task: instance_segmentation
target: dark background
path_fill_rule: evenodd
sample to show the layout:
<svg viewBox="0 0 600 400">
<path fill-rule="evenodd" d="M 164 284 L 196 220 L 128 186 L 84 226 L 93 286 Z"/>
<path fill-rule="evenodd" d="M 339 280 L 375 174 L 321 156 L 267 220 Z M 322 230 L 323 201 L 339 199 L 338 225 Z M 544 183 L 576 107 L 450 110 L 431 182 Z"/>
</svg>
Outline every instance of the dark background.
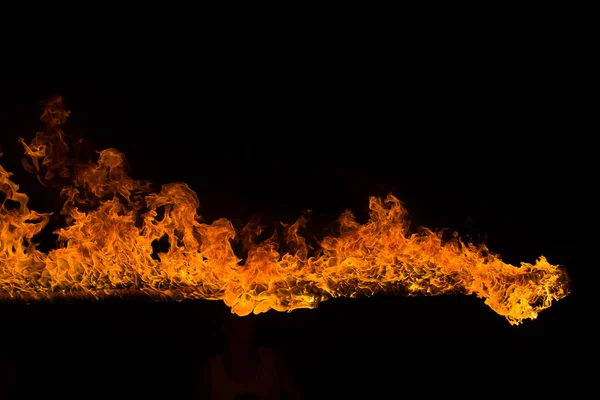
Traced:
<svg viewBox="0 0 600 400">
<path fill-rule="evenodd" d="M 365 221 L 369 196 L 393 193 L 405 203 L 414 224 L 436 229 L 449 228 L 486 245 L 514 265 L 545 255 L 551 263 L 566 266 L 575 286 L 576 217 L 579 192 L 571 135 L 552 54 L 540 54 L 515 48 L 504 55 L 492 52 L 442 54 L 400 65 L 389 58 L 297 59 L 213 61 L 208 65 L 176 60 L 145 60 L 99 66 L 73 65 L 48 68 L 21 67 L 0 72 L 0 126 L 2 162 L 31 197 L 32 209 L 56 212 L 58 203 L 44 195 L 39 184 L 20 167 L 19 135 L 30 140 L 40 127 L 40 100 L 60 93 L 72 114 L 64 130 L 100 148 L 114 147 L 126 153 L 133 176 L 158 184 L 182 180 L 198 193 L 202 214 L 208 222 L 220 217 L 245 220 L 258 213 L 268 218 L 292 222 L 307 208 L 318 218 L 332 221 L 348 207 Z M 441 395 L 484 396 L 494 393 L 552 392 L 571 388 L 571 376 L 578 371 L 575 353 L 575 294 L 571 295 L 522 325 L 512 326 L 473 295 L 408 298 L 387 296 L 329 300 L 314 310 L 299 310 L 288 314 L 271 312 L 261 316 L 260 341 L 282 349 L 310 398 L 341 398 L 358 394 L 370 398 Z M 71 398 L 87 398 L 89 393 L 151 397 L 185 398 L 193 386 L 197 366 L 221 346 L 216 322 L 225 307 L 219 302 L 155 303 L 134 300 L 93 303 L 16 305 L 0 304 L 1 343 L 6 380 L 16 381 L 27 395 L 53 393 Z"/>
</svg>

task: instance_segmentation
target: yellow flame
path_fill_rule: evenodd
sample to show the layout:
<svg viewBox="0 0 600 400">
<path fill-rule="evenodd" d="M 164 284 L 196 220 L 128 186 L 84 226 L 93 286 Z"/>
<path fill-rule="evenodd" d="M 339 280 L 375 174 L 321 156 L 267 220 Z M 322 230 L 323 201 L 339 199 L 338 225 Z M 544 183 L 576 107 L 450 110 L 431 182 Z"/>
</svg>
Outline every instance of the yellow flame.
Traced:
<svg viewBox="0 0 600 400">
<path fill-rule="evenodd" d="M 261 313 L 270 309 L 289 311 L 299 308 L 314 308 L 327 298 L 367 296 L 387 291 L 407 295 L 435 295 L 452 293 L 475 294 L 512 324 L 519 324 L 568 294 L 567 277 L 564 270 L 541 257 L 533 264 L 523 263 L 518 267 L 505 263 L 485 247 L 463 242 L 456 235 L 450 240 L 443 240 L 440 234 L 425 228 L 412 234 L 406 221 L 406 210 L 396 197 L 369 198 L 370 218 L 365 224 L 359 224 L 349 210 L 339 217 L 337 233 L 322 240 L 318 249 L 311 249 L 299 232 L 307 220 L 302 218 L 290 225 L 282 224 L 283 241 L 275 235 L 259 243 L 260 226 L 250 223 L 238 233 L 228 219 L 219 219 L 207 225 L 197 214 L 199 203 L 196 193 L 184 183 L 167 184 L 157 193 L 152 192 L 148 183 L 131 179 L 126 173 L 124 155 L 115 149 L 102 150 L 96 163 L 80 164 L 68 160 L 69 147 L 61 129 L 69 113 L 63 109 L 61 97 L 47 101 L 42 118 L 46 127 L 28 144 L 21 139 L 27 158 L 24 167 L 36 172 L 42 183 L 60 178 L 70 180 L 61 190 L 65 200 L 61 213 L 67 217 L 67 225 L 55 231 L 59 238 L 56 248 L 46 253 L 39 251 L 32 240 L 48 223 L 50 215 L 28 209 L 28 198 L 11 179 L 11 175 L 0 165 L 0 189 L 5 195 L 0 208 L 0 293 L 4 299 L 42 300 L 59 296 L 101 298 L 133 292 L 141 292 L 160 299 L 201 299 L 222 300 L 237 314 Z M 232 247 L 232 241 L 242 238 L 246 251 L 245 261 L 237 257 Z M 153 243 L 168 237 L 168 249 L 153 256 Z M 18 207 L 8 207 L 7 199 L 18 203 Z"/>
</svg>

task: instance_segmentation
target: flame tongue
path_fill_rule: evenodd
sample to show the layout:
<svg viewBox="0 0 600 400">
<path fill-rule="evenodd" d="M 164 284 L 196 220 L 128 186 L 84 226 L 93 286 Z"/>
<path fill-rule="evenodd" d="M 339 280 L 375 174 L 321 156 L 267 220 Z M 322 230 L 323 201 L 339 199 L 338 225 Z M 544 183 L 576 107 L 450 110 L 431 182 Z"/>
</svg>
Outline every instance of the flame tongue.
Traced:
<svg viewBox="0 0 600 400">
<path fill-rule="evenodd" d="M 395 196 L 370 199 L 370 220 L 364 224 L 359 224 L 349 210 L 340 217 L 338 234 L 322 239 L 318 251 L 312 251 L 299 232 L 305 222 L 304 217 L 290 225 L 282 225 L 287 251 L 279 251 L 283 243 L 275 235 L 266 241 L 255 242 L 261 228 L 249 223 L 238 235 L 229 219 L 219 219 L 210 224 L 203 223 L 197 212 L 200 205 L 196 194 L 184 183 L 165 184 L 158 193 L 152 192 L 149 183 L 133 180 L 126 173 L 124 155 L 113 148 L 102 151 L 94 164 L 67 162 L 68 147 L 61 128 L 68 116 L 59 97 L 47 102 L 42 118 L 46 126 L 29 145 L 22 141 L 29 160 L 23 164 L 31 171 L 46 172 L 42 182 L 58 178 L 71 180 L 62 190 L 65 201 L 62 212 L 68 224 L 55 232 L 59 238 L 57 248 L 46 253 L 40 252 L 31 239 L 48 224 L 49 216 L 27 209 L 28 199 L 10 179 L 11 175 L 0 165 L 0 188 L 6 197 L 0 208 L 0 292 L 13 298 L 41 299 L 59 294 L 68 297 L 90 296 L 96 298 L 132 291 L 174 299 L 196 298 L 222 300 L 237 314 L 261 313 L 270 309 L 288 311 L 299 308 L 313 308 L 329 297 L 369 295 L 384 292 L 397 292 L 407 295 L 434 295 L 450 293 L 475 294 L 512 324 L 519 324 L 568 294 L 564 270 L 548 263 L 542 256 L 533 264 L 523 263 L 518 267 L 505 263 L 485 247 L 462 242 L 457 237 L 445 242 L 440 235 L 424 228 L 418 233 L 411 233 L 405 220 L 406 210 Z M 241 236 L 248 252 L 243 262 L 234 252 L 232 242 Z M 152 245 L 160 241 L 168 241 L 168 247 L 156 255 Z M 8 207 L 6 199 L 17 202 L 19 207 Z"/>
</svg>

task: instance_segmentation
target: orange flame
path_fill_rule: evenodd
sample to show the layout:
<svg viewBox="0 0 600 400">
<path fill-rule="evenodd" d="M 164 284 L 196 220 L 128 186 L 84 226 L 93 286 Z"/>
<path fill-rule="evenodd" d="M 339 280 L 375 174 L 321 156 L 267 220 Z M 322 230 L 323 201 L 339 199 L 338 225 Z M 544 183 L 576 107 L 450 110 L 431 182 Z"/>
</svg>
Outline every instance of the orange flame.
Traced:
<svg viewBox="0 0 600 400">
<path fill-rule="evenodd" d="M 528 318 L 536 318 L 539 312 L 568 294 L 567 276 L 563 268 L 549 264 L 542 255 L 534 264 L 523 263 L 518 267 L 505 263 L 485 247 L 463 242 L 456 235 L 450 240 L 443 240 L 440 234 L 424 228 L 418 233 L 410 233 L 403 204 L 394 196 L 370 199 L 370 220 L 364 224 L 359 224 L 349 210 L 340 216 L 338 234 L 323 238 L 318 249 L 312 249 L 300 232 L 306 221 L 303 217 L 291 225 L 282 224 L 284 241 L 275 235 L 259 243 L 260 227 L 250 223 L 238 233 L 228 219 L 219 219 L 210 224 L 203 223 L 197 212 L 199 205 L 197 195 L 184 183 L 167 184 L 157 193 L 152 192 L 148 183 L 131 179 L 125 172 L 123 154 L 114 149 L 101 150 L 97 162 L 86 164 L 67 161 L 68 145 L 61 127 L 69 115 L 58 96 L 47 102 L 42 117 L 45 127 L 29 145 L 21 138 L 28 160 L 23 164 L 28 170 L 37 172 L 42 183 L 58 179 L 70 181 L 61 190 L 65 200 L 61 213 L 67 218 L 67 226 L 54 231 L 58 236 L 57 248 L 45 253 L 38 250 L 32 240 L 49 222 L 50 215 L 28 209 L 28 198 L 11 179 L 11 174 L 0 166 L 0 190 L 5 195 L 0 208 L 0 293 L 4 299 L 42 300 L 64 296 L 68 298 L 90 297 L 95 298 L 141 292 L 160 299 L 200 299 L 223 300 L 238 316 L 270 310 L 289 311 L 299 308 L 314 308 L 327 298 L 367 296 L 383 292 L 395 292 L 407 295 L 474 294 L 515 326 Z M 234 254 L 232 242 L 241 238 L 246 248 L 245 261 Z M 153 243 L 168 238 L 168 250 L 154 254 Z M 18 203 L 19 207 L 7 207 L 7 199 Z"/>
</svg>

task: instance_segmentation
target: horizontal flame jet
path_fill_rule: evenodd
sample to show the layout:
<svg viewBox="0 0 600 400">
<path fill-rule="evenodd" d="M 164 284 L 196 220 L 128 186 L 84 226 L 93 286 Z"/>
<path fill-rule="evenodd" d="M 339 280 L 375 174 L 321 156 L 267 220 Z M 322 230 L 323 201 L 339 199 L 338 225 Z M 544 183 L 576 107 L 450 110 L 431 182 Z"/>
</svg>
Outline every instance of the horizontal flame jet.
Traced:
<svg viewBox="0 0 600 400">
<path fill-rule="evenodd" d="M 222 218 L 207 225 L 196 212 L 200 205 L 196 193 L 184 183 L 167 183 L 157 192 L 151 190 L 149 183 L 132 179 L 126 174 L 124 154 L 114 149 L 102 150 L 96 162 L 84 163 L 67 158 L 70 148 L 62 128 L 69 114 L 63 107 L 61 97 L 55 97 L 46 102 L 41 119 L 45 126 L 30 143 L 20 140 L 25 150 L 24 166 L 44 183 L 61 180 L 65 183 L 61 191 L 64 201 L 61 212 L 68 224 L 54 232 L 58 237 L 56 248 L 45 253 L 38 250 L 32 239 L 48 224 L 51 215 L 28 209 L 28 198 L 11 179 L 11 175 L 0 165 L 0 192 L 4 194 L 0 209 L 0 299 L 33 301 L 58 298 L 75 299 L 83 298 L 100 299 L 134 293 L 146 294 L 156 299 L 173 300 L 196 299 L 222 300 L 236 314 L 262 313 L 268 310 L 289 311 L 300 308 L 314 308 L 327 298 L 366 296 L 382 293 L 397 293 L 409 296 L 436 295 L 455 293 L 473 294 L 483 299 L 489 307 L 515 325 L 526 319 L 536 318 L 539 312 L 569 294 L 565 269 L 551 264 L 542 256 L 533 264 L 523 263 L 518 267 L 505 263 L 483 245 L 466 244 L 455 235 L 449 240 L 443 240 L 441 235 L 425 228 L 414 234 L 409 229 L 406 210 L 397 197 L 369 198 L 370 219 L 361 225 L 349 210 L 338 217 L 336 234 L 321 239 L 319 248 L 313 249 L 300 233 L 307 221 L 304 216 L 292 224 L 281 224 L 281 233 L 259 242 L 262 227 L 250 223 L 238 233 L 229 220 Z M 235 253 L 231 242 L 241 239 L 246 249 L 243 261 Z M 167 238 L 169 248 L 157 253 L 152 245 Z M 8 200 L 19 206 L 10 208 Z"/>
</svg>

